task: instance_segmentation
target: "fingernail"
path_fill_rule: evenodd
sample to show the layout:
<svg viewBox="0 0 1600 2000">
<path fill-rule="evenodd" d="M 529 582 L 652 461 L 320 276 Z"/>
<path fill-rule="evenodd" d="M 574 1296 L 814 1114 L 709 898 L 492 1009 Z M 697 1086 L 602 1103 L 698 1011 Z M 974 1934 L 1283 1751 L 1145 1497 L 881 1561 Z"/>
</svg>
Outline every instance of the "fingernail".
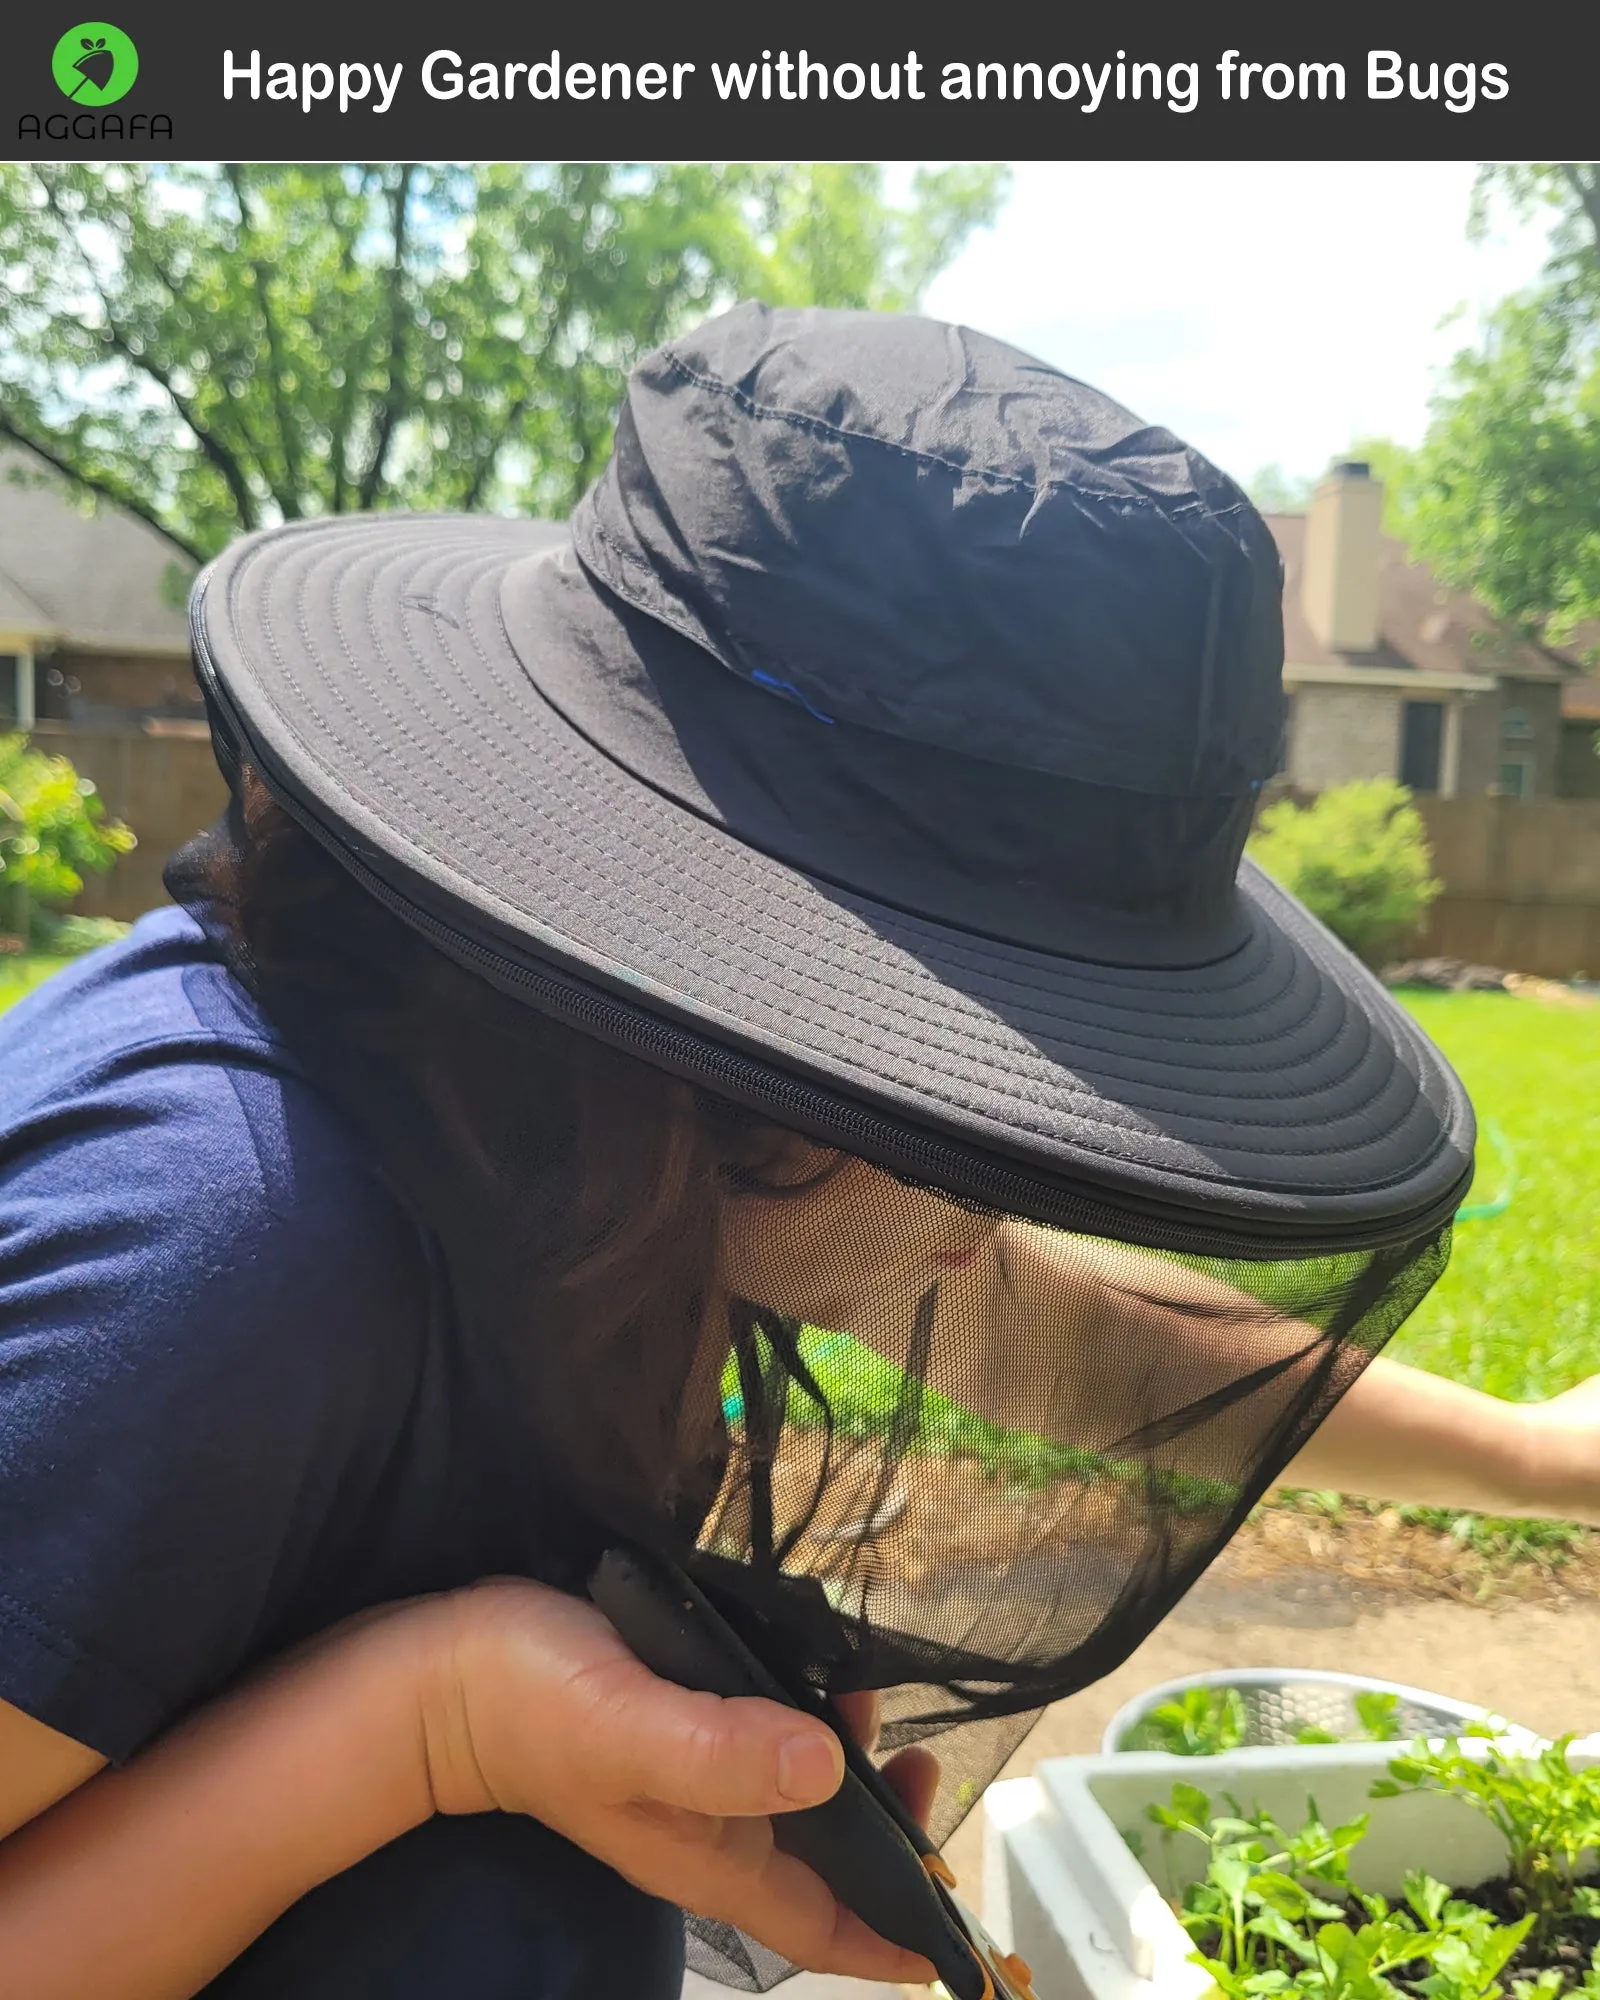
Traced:
<svg viewBox="0 0 1600 2000">
<path fill-rule="evenodd" d="M 778 1787 L 782 1796 L 793 1803 L 803 1805 L 818 1803 L 833 1795 L 844 1774 L 842 1752 L 832 1734 L 811 1730 L 792 1735 L 781 1745 L 778 1772 Z"/>
</svg>

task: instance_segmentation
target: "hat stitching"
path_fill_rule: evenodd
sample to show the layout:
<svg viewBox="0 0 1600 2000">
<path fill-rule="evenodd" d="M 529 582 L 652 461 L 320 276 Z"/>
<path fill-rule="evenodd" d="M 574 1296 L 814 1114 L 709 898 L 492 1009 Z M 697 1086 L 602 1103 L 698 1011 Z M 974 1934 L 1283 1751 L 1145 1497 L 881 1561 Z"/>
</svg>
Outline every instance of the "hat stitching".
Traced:
<svg viewBox="0 0 1600 2000">
<path fill-rule="evenodd" d="M 426 662 L 416 648 L 408 630 L 406 638 L 407 646 L 415 665 L 466 729 L 471 727 L 471 721 L 449 692 L 429 670 Z M 975 961 L 975 969 L 986 971 L 999 991 L 1012 991 L 1045 993 L 1053 990 L 1043 983 L 1025 979 L 1015 972 L 999 980 L 994 980 L 994 970 L 988 958 Z M 414 733 L 382 699 L 377 690 L 373 691 L 377 704 L 400 736 L 424 758 L 429 754 Z M 480 662 L 502 692 L 515 697 L 516 690 L 508 685 L 473 634 L 473 648 Z M 372 684 L 349 648 L 343 626 L 338 625 L 341 648 L 356 680 L 371 690 Z M 607 803 L 584 773 L 570 779 L 603 810 Z M 521 787 L 506 786 L 498 777 L 491 777 L 491 781 L 514 804 L 525 803 Z M 285 677 L 298 694 L 302 691 L 275 641 L 269 641 L 285 673 Z M 1277 1003 L 1282 993 L 1266 997 L 1243 1015 L 1235 1016 L 1235 1020 L 1242 1020 Z M 1133 1011 L 1147 1014 L 1153 1019 L 1169 1022 L 1177 1017 L 1159 1009 L 1138 1008 Z M 366 620 L 369 635 L 375 651 L 382 655 L 382 643 L 373 625 L 370 612 Z M 348 714 L 350 706 L 337 682 L 328 681 L 329 688 Z M 303 617 L 298 620 L 301 637 L 309 657 L 315 657 Z M 489 741 L 502 764 L 509 764 L 511 760 L 503 745 L 491 737 Z M 927 933 L 944 942 L 948 934 L 943 927 L 928 925 Z M 786 879 L 792 875 L 804 875 L 804 870 L 791 870 L 782 862 L 775 864 L 783 872 L 779 879 Z M 341 582 L 356 558 L 351 558 L 336 574 Z M 909 913 L 904 913 L 916 929 L 921 930 L 923 926 Z M 448 659 L 450 652 L 449 645 L 440 639 L 440 649 Z M 900 991 L 884 982 L 875 982 L 889 991 Z M 465 789 L 476 794 L 478 789 L 468 781 Z M 310 747 L 296 730 L 296 737 L 306 749 Z M 871 897 L 862 897 L 860 901 L 872 903 Z M 483 851 L 475 845 L 475 850 L 484 859 Z M 1208 990 L 1214 993 L 1225 989 L 1214 987 Z M 962 948 L 957 944 L 957 963 Z M 393 787 L 385 786 L 394 797 Z M 1119 1007 L 1119 1012 L 1130 1011 L 1125 1007 Z M 443 856 L 435 854 L 434 859 L 443 860 Z M 890 906 L 874 905 L 881 909 Z M 738 836 L 727 835 L 732 840 Z M 844 906 L 833 904 L 836 909 Z M 759 853 L 760 849 L 750 850 Z"/>
<path fill-rule="evenodd" d="M 969 1023 L 964 1030 L 946 1019 L 944 1025 L 961 1040 L 976 1046 L 1004 1046 L 1006 1039 L 1003 1035 L 984 1035 L 978 1022 Z M 865 976 L 869 986 L 895 996 L 897 1007 L 903 1010 L 912 997 L 910 992 L 895 986 L 873 974 L 869 961 L 855 960 L 856 969 Z M 427 667 L 407 632 L 407 646 L 415 663 L 465 727 L 470 727 L 470 721 Z M 993 968 L 982 962 L 976 969 L 987 971 L 991 981 L 991 990 L 1045 993 L 1050 990 L 1042 984 L 1021 980 L 1014 975 L 1005 980 L 993 980 Z M 414 733 L 379 697 L 377 704 L 400 736 L 423 759 L 428 753 Z M 828 1012 L 842 1012 L 828 996 L 828 990 L 817 974 L 813 962 L 807 958 L 797 968 L 803 977 L 817 985 L 819 998 Z M 1192 1046 L 1181 1056 L 1170 1060 L 1148 1053 L 1141 1060 L 1154 1066 L 1193 1069 L 1196 1050 Z M 336 614 L 335 619 L 343 653 L 353 670 L 354 677 L 371 690 L 372 685 L 351 652 L 343 625 L 338 622 Z M 501 678 L 473 632 L 469 631 L 473 649 L 485 669 L 504 691 L 512 692 Z M 515 803 L 525 803 L 523 792 L 506 785 L 501 776 L 484 771 L 484 775 L 494 787 Z M 584 774 L 569 773 L 569 780 L 604 810 L 605 802 Z M 1242 1015 L 1234 1017 L 1237 1023 L 1276 1004 L 1282 997 L 1281 992 L 1265 998 Z M 367 775 L 400 804 L 400 794 L 378 771 L 369 769 Z M 491 812 L 494 808 L 481 789 L 468 780 L 465 788 Z M 375 650 L 381 657 L 383 648 L 370 616 L 370 600 L 369 596 L 368 632 Z M 489 852 L 476 839 L 469 843 L 470 849 L 481 862 L 489 858 Z M 298 687 L 275 641 L 269 639 L 291 685 Z M 435 860 L 447 864 L 444 856 L 434 851 L 426 841 L 418 840 L 418 846 Z M 336 682 L 328 681 L 327 686 L 349 713 L 349 706 Z M 315 657 L 303 618 L 298 620 L 308 656 Z M 1046 1022 L 1031 1023 L 1035 1032 L 1055 1025 L 1061 1017 L 1053 1014 Z M 1136 1009 L 1154 1019 L 1169 1021 L 1173 1018 L 1153 1009 Z M 509 763 L 509 756 L 502 745 L 495 745 L 501 764 Z M 804 872 L 785 869 L 780 862 L 783 872 L 778 879 L 782 880 Z M 777 964 L 769 953 L 756 952 L 766 964 Z M 598 852 L 605 852 L 604 848 L 586 838 L 584 843 Z M 448 644 L 440 639 L 440 650 L 448 659 L 450 650 Z M 752 940 L 758 935 L 745 923 L 741 927 Z M 1299 1100 L 1299 1091 L 1286 1091 L 1281 1095 Z M 347 562 L 337 573 L 341 581 L 351 564 Z M 1235 1043 L 1221 1045 L 1237 1051 L 1245 1045 Z M 305 749 L 310 747 L 296 730 L 296 737 Z M 680 960 L 676 969 L 685 972 L 690 968 Z M 1085 1024 L 1075 1023 L 1078 1033 L 1083 1033 Z M 1108 1053 L 1102 1045 L 1093 1052 Z M 923 1039 L 922 1046 L 933 1046 Z M 1128 1012 L 1128 1008 L 1119 1008 L 1119 1012 Z M 1257 1036 L 1258 1045 L 1265 1038 Z"/>
<path fill-rule="evenodd" d="M 957 1043 L 967 1043 L 982 1049 L 986 1041 L 998 1049 L 1005 1049 L 1005 1043 L 1000 1037 L 993 1035 L 985 1037 L 981 1032 L 977 1032 L 978 1024 L 946 1021 L 944 1027 Z M 1135 1122 L 1132 1114 L 1121 1120 L 1114 1121 L 1103 1116 L 1106 1107 L 1102 1106 L 1098 1116 L 1091 1110 L 1079 1114 L 1084 1122 L 1108 1132 L 1130 1130 Z M 1294 1148 L 1287 1147 L 1271 1148 L 1259 1145 L 1247 1150 L 1232 1144 L 1228 1149 L 1235 1157 L 1247 1157 L 1249 1152 L 1268 1157 L 1272 1152 L 1286 1153 L 1292 1150 L 1302 1152 L 1308 1149 L 1306 1143 L 1307 1135 L 1302 1131 Z M 802 963 L 798 969 L 809 984 L 819 986 L 817 997 L 822 1003 L 826 1011 L 837 1013 L 843 1012 L 831 1002 L 825 989 L 821 989 L 814 965 L 808 961 Z M 290 685 L 298 689 L 298 683 L 275 638 L 269 633 L 265 636 Z M 475 630 L 470 633 L 473 649 L 482 664 L 501 687 L 505 686 L 493 664 L 484 652 Z M 1060 1138 L 1060 1132 L 1026 1119 L 1012 1120 L 1021 1130 L 1034 1132 L 1037 1136 Z M 425 754 L 414 733 L 396 717 L 391 714 L 390 718 L 404 740 L 420 755 Z M 364 684 L 371 687 L 351 655 L 343 626 L 335 612 L 334 621 L 340 636 L 342 649 Z M 1358 1149 L 1331 1145 L 1322 1145 L 1309 1148 L 1324 1155 L 1349 1157 Z M 395 787 L 376 770 L 368 769 L 366 775 L 377 783 L 380 789 L 388 792 L 400 802 Z M 871 985 L 890 991 L 887 983 L 876 978 L 871 971 L 870 962 L 858 961 L 855 968 L 859 972 L 864 973 Z M 297 619 L 308 659 L 315 662 L 317 658 L 302 614 Z M 1147 1133 L 1163 1150 L 1172 1151 L 1175 1145 L 1180 1146 L 1184 1143 L 1162 1133 Z M 320 675 L 325 684 L 348 714 L 349 706 L 335 682 L 329 679 L 323 668 Z M 1004 1102 L 1013 1101 L 1026 1108 L 1027 1100 L 1021 1098 L 1011 1099 L 1009 1089 L 995 1089 L 991 1080 L 988 1093 Z M 906 1037 L 918 1046 L 931 1047 L 938 1045 L 925 1036 L 912 1034 Z M 341 579 L 357 558 L 349 556 L 335 573 Z M 1074 1087 L 1064 1094 L 1068 1103 L 1074 1102 L 1083 1093 Z M 911 992 L 903 992 L 896 995 L 899 1006 L 903 1008 L 912 997 Z M 476 787 L 469 784 L 469 788 L 481 806 L 489 803 Z M 1380 1186 L 1402 1177 L 1398 1173 L 1381 1181 L 1370 1181 L 1365 1185 Z M 757 956 L 769 964 L 776 963 L 770 951 L 757 951 Z M 304 737 L 290 724 L 291 732 L 304 748 L 309 748 Z M 1087 1150 L 1110 1150 L 1105 1148 L 1096 1148 L 1091 1141 L 1084 1139 L 1079 1142 L 1084 1144 Z M 753 939 L 756 935 L 748 924 L 741 923 L 740 928 Z M 594 786 L 580 782 L 580 788 L 594 796 Z M 1056 1070 L 1054 1074 L 1055 1087 L 1060 1088 L 1062 1079 L 1060 1071 Z M 434 853 L 427 843 L 419 840 L 418 845 L 425 852 Z M 484 858 L 478 842 L 473 841 L 468 844 L 479 851 L 479 859 Z M 596 852 L 605 850 L 591 840 L 586 840 L 585 844 L 596 848 Z M 1202 1122 L 1192 1116 L 1185 1116 L 1185 1123 L 1193 1124 Z M 368 600 L 369 607 L 368 624 L 371 631 L 370 608 L 372 597 L 369 585 Z M 1179 1066 L 1193 1068 L 1192 1051 L 1189 1060 Z M 448 658 L 450 649 L 441 641 L 441 650 Z M 953 1102 L 946 1093 L 936 1092 L 944 1101 Z M 1364 1115 L 1370 1111 L 1370 1106 L 1356 1108 Z M 929 1080 L 925 1077 L 920 1079 L 923 1088 L 928 1088 Z M 408 645 L 416 658 L 415 648 L 408 635 Z M 1016 1052 L 1013 1046 L 1008 1052 L 1014 1061 Z M 1144 1060 L 1160 1063 L 1162 1059 L 1148 1057 Z M 1293 1093 L 1299 1103 L 1304 1101 L 1300 1093 Z M 434 860 L 443 861 L 443 856 L 433 853 Z M 1124 1078 L 1116 1080 L 1125 1084 L 1133 1080 Z M 900 1033 L 905 1034 L 905 1027 L 903 1021 L 900 1025 Z M 1249 1011 L 1254 1012 L 1261 1011 L 1258 1006 Z M 1263 1001 L 1262 1006 L 1271 1003 Z M 461 715 L 458 707 L 455 712 Z M 373 633 L 375 644 L 377 636 Z"/>
<path fill-rule="evenodd" d="M 418 652 L 407 631 L 407 646 L 419 670 L 438 691 L 442 699 L 460 719 L 465 727 L 471 728 L 471 723 L 458 704 L 440 684 Z M 495 684 L 504 693 L 515 696 L 516 691 L 508 686 L 494 663 L 484 651 L 469 620 L 468 636 L 480 662 Z M 591 780 L 588 772 L 572 765 L 572 761 L 568 757 L 569 780 L 593 800 L 600 810 L 605 811 L 607 802 Z M 1014 975 L 1005 983 L 1013 990 L 1044 993 L 1052 990 L 1045 983 L 1022 979 Z M 687 812 L 702 825 L 712 826 L 712 831 L 737 842 L 738 837 L 705 821 L 702 816 L 672 802 L 665 802 L 670 812 Z M 525 803 L 523 788 L 519 786 L 505 786 L 486 771 L 482 774 L 498 786 L 511 801 L 519 805 Z M 773 863 L 781 872 L 778 879 L 785 880 L 795 876 L 805 877 L 806 871 L 792 868 L 780 860 Z M 501 742 L 495 741 L 494 746 L 499 762 L 503 765 L 512 766 L 512 760 Z M 1255 1013 L 1275 1004 L 1282 993 L 1266 997 L 1249 1011 Z M 435 634 L 435 642 L 447 659 L 452 652 L 451 643 L 441 635 Z M 1169 1023 L 1179 1017 L 1156 1009 L 1142 1010 L 1153 1017 Z M 929 931 L 938 936 L 944 936 L 943 927 L 929 925 Z M 510 641 L 502 619 L 501 630 L 509 649 Z M 761 854 L 762 850 L 749 848 L 748 843 L 740 843 L 747 851 Z M 872 903 L 874 899 L 861 895 L 861 902 Z M 375 645 L 379 644 L 375 632 L 372 636 Z M 885 990 L 899 991 L 889 987 L 885 984 Z M 1236 1021 L 1249 1016 L 1235 1016 Z M 645 786 L 653 794 L 654 787 Z M 876 905 L 880 908 L 887 908 L 892 906 Z M 843 907 L 834 903 L 835 908 Z M 985 961 L 975 961 L 981 965 Z M 1221 989 L 1211 988 L 1213 992 Z M 763 857 L 770 860 L 774 857 Z"/>
<path fill-rule="evenodd" d="M 666 594 L 658 573 L 643 559 L 613 539 L 591 506 L 587 511 L 587 525 L 609 553 L 628 570 L 637 572 L 643 583 L 639 601 L 630 597 L 621 581 L 603 575 L 600 580 L 660 622 L 667 625 L 733 672 L 733 665 L 715 645 L 703 622 L 692 620 L 676 599 Z M 574 551 L 581 563 L 585 559 L 574 541 Z"/>
<path fill-rule="evenodd" d="M 945 457 L 781 406 L 760 404 L 744 390 L 697 371 L 669 346 L 659 350 L 662 358 L 688 381 L 710 393 L 727 397 L 754 418 L 778 420 L 822 437 L 863 442 L 922 464 L 939 466 L 967 478 L 974 478 L 1036 495 L 1057 490 L 1071 491 L 1081 497 L 1115 506 L 1150 508 L 1170 517 L 1193 512 L 1220 519 L 1251 507 L 1247 495 L 1223 507 L 1212 507 L 1199 498 L 1168 504 L 1155 496 L 1138 492 L 1114 495 L 1078 484 L 1066 476 L 1037 482 L 993 469 L 963 466 Z"/>
<path fill-rule="evenodd" d="M 846 890 L 846 895 L 855 894 L 863 904 L 871 904 L 875 910 L 890 911 L 916 935 L 923 935 L 953 946 L 954 962 L 966 964 L 963 954 L 972 953 L 971 963 L 975 969 L 987 970 L 993 978 L 995 969 L 988 955 L 978 957 L 975 947 L 964 947 L 952 929 L 918 917 L 916 913 L 894 911 L 893 906 L 878 904 L 872 897 Z M 425 759 L 429 754 L 426 747 L 382 699 L 349 647 L 341 624 L 339 630 L 342 651 L 352 670 L 352 677 L 365 687 L 372 688 L 377 705 L 400 735 Z M 411 637 L 408 625 L 406 636 L 406 644 L 412 659 L 442 700 L 468 729 L 472 727 L 471 719 L 449 692 L 431 672 Z M 478 641 L 473 628 L 469 633 L 478 659 L 498 689 L 515 703 L 520 690 L 506 680 Z M 994 981 L 1000 991 L 1009 991 L 1046 993 L 1055 990 L 1045 982 L 1024 978 L 1019 968 Z M 608 802 L 590 780 L 586 771 L 573 776 L 572 781 L 601 808 L 605 808 Z M 304 699 L 303 690 L 274 639 L 269 641 L 286 680 L 297 695 Z M 1180 1017 L 1163 1009 L 1136 1007 L 1131 1002 L 1125 1006 L 1119 1001 L 1118 1012 L 1133 1011 L 1148 1015 L 1152 1019 L 1170 1022 Z M 332 572 L 336 583 L 342 583 L 350 569 L 364 559 L 360 551 L 349 555 Z M 524 788 L 517 784 L 506 785 L 494 779 L 497 786 L 511 803 L 521 805 L 526 802 Z M 669 805 L 670 810 L 689 812 L 695 820 L 730 840 L 737 841 L 738 837 L 703 820 L 701 816 L 682 806 Z M 1274 994 L 1263 999 L 1244 1014 L 1235 1016 L 1234 1020 L 1242 1020 L 1275 1004 L 1282 995 Z M 493 748 L 501 764 L 512 765 L 512 760 L 504 745 L 496 738 L 491 736 L 484 740 Z M 373 625 L 369 611 L 365 621 L 374 650 L 381 655 L 384 647 Z M 349 704 L 338 681 L 328 680 L 327 685 L 346 712 L 350 713 Z M 307 656 L 315 658 L 311 639 L 302 616 L 297 620 Z M 1044 953 L 1030 954 L 1066 968 L 1072 961 Z M 804 876 L 807 871 L 791 868 L 785 863 L 774 861 L 774 865 L 788 875 Z M 451 659 L 451 648 L 436 631 L 435 639 L 445 657 Z M 500 630 L 513 656 L 515 651 L 501 617 Z M 1225 993 L 1229 988 L 1215 983 L 1206 989 L 1209 994 Z M 1027 948 L 1004 945 L 1007 952 L 1022 955 Z M 298 731 L 293 731 L 304 749 L 310 750 L 311 746 Z M 829 898 L 830 907 L 842 910 L 848 906 Z M 748 851 L 761 854 L 763 850 L 750 848 L 748 843 L 739 843 Z M 468 792 L 476 790 L 470 780 L 464 780 Z M 359 731 L 361 724 L 352 714 L 352 723 Z M 444 856 L 436 854 L 433 858 L 444 861 Z M 646 785 L 645 789 L 653 794 L 654 788 Z M 1229 954 L 1229 960 L 1239 954 Z M 495 607 L 498 618 L 499 605 Z"/>
</svg>

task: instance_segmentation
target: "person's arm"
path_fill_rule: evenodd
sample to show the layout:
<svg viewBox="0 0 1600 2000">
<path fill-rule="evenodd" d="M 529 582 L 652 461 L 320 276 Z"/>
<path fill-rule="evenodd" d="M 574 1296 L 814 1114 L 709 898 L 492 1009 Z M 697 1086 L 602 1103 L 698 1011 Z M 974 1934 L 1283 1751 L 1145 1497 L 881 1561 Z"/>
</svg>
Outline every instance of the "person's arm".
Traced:
<svg viewBox="0 0 1600 2000">
<path fill-rule="evenodd" d="M 1379 1501 L 1447 1507 L 1505 1516 L 1565 1518 L 1600 1526 L 1600 1376 L 1543 1403 L 1510 1403 L 1380 1356 L 1353 1384 L 1283 1475 L 1283 1485 L 1330 1489 Z"/>
<path fill-rule="evenodd" d="M 991 1423 L 1055 1436 L 1088 1449 L 1104 1449 L 1151 1417 L 1186 1407 L 1272 1357 L 1313 1344 L 1315 1335 L 1219 1281 L 1176 1262 L 1106 1243 L 1008 1223 L 998 1231 L 986 1257 L 942 1286 L 941 1304 L 957 1337 L 934 1344 L 931 1385 Z M 1327 1489 L 1392 1503 L 1432 1505 L 1511 1516 L 1565 1518 L 1600 1526 L 1600 1376 L 1542 1404 L 1511 1403 L 1381 1357 L 1369 1363 L 1283 1474 L 1282 1484 Z M 1206 1469 L 1207 1433 L 1198 1426 L 1187 1443 L 1195 1470 Z M 1056 1327 L 1054 1372 L 1042 1365 L 1041 1326 Z M 965 1326 L 989 1324 L 998 1336 L 983 1344 L 959 1337 Z M 1272 1394 L 1288 1396 L 1302 1377 L 1291 1371 Z M 1224 1452 L 1232 1445 L 1226 1414 L 1215 1433 Z"/>
<path fill-rule="evenodd" d="M 929 1977 L 925 1963 L 869 1933 L 805 1866 L 774 1849 L 769 1814 L 829 1797 L 843 1774 L 838 1742 L 821 1721 L 761 1700 L 722 1701 L 661 1682 L 636 1661 L 593 1607 L 531 1583 L 508 1580 L 384 1610 L 338 1629 L 193 1715 L 126 1766 L 92 1777 L 0 1843 L 0 1957 L 7 2000 L 180 2000 L 198 1990 L 297 1898 L 434 1813 L 508 1809 L 535 1815 L 652 1893 L 738 1925 L 802 1966 L 890 1981 Z"/>
<path fill-rule="evenodd" d="M 6 1702 L 0 1701 L 0 1840 L 92 1777 L 106 1762 L 100 1754 L 50 1728 Z"/>
</svg>

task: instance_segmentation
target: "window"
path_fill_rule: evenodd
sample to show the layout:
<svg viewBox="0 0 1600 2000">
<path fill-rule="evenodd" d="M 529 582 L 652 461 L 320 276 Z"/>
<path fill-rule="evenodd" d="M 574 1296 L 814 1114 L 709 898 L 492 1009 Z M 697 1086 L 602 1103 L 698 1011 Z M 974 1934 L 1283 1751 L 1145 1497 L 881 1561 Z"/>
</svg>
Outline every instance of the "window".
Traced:
<svg viewBox="0 0 1600 2000">
<path fill-rule="evenodd" d="M 1505 757 L 1499 762 L 1497 790 L 1503 795 L 1519 799 L 1527 799 L 1533 795 L 1534 761 L 1530 756 Z"/>
<path fill-rule="evenodd" d="M 1526 711 L 1519 708 L 1508 708 L 1502 714 L 1502 739 L 1508 742 L 1527 742 L 1533 740 L 1535 731 Z"/>
<path fill-rule="evenodd" d="M 1401 783 L 1415 792 L 1434 793 L 1439 789 L 1444 704 L 1438 701 L 1405 701 L 1403 705 L 1399 778 Z"/>
<path fill-rule="evenodd" d="M 18 659 L 13 655 L 0 653 L 0 729 L 15 725 L 18 711 Z"/>
</svg>

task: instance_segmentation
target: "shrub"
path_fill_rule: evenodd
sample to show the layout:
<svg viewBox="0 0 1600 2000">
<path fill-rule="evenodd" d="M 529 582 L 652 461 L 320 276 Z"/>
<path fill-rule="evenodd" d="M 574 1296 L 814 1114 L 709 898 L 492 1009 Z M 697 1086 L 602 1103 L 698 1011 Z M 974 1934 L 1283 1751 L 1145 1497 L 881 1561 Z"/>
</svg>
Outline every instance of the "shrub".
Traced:
<svg viewBox="0 0 1600 2000">
<path fill-rule="evenodd" d="M 1323 793 L 1307 808 L 1283 800 L 1264 811 L 1248 849 L 1262 868 L 1298 899 L 1346 945 L 1370 965 L 1419 921 L 1442 887 L 1433 877 L 1425 829 L 1406 789 L 1389 779 L 1358 780 Z"/>
<path fill-rule="evenodd" d="M 103 873 L 136 844 L 133 833 L 121 823 L 108 820 L 93 783 L 80 777 L 68 759 L 33 750 L 22 735 L 0 736 L 0 927 L 26 932 L 32 907 L 65 905 L 82 890 L 84 873 Z"/>
</svg>

